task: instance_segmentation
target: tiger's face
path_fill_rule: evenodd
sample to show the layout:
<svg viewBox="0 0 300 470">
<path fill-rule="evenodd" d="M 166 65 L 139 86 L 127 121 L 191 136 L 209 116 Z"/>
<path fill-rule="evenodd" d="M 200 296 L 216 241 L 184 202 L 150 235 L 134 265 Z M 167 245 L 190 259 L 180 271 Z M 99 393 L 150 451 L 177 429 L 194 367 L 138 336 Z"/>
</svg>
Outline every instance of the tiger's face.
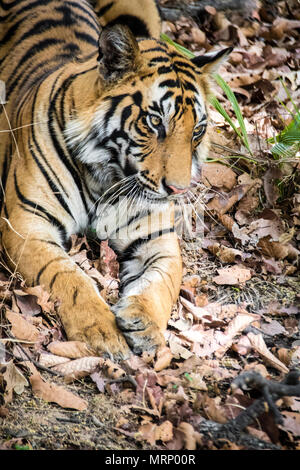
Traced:
<svg viewBox="0 0 300 470">
<path fill-rule="evenodd" d="M 208 76 L 214 63 L 228 54 L 229 49 L 217 54 L 204 56 L 191 60 L 184 57 L 172 47 L 155 40 L 143 40 L 138 43 L 127 28 L 117 26 L 103 32 L 100 38 L 100 48 L 99 65 L 101 94 L 93 107 L 93 114 L 85 113 L 85 117 L 75 123 L 71 123 L 66 133 L 77 146 L 78 156 L 82 162 L 88 165 L 92 171 L 93 176 L 102 186 L 107 187 L 117 181 L 131 177 L 143 193 L 143 197 L 149 200 L 167 200 L 187 191 L 193 180 L 198 178 L 201 161 L 206 159 L 209 142 L 207 134 L 207 113 Z"/>
</svg>

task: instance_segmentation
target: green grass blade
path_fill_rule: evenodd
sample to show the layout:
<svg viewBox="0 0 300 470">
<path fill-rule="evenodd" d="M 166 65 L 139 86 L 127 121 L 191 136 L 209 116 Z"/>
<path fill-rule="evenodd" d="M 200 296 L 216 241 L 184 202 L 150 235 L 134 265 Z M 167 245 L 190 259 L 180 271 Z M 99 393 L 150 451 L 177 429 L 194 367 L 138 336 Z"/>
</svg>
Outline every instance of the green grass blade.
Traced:
<svg viewBox="0 0 300 470">
<path fill-rule="evenodd" d="M 211 96 L 210 97 L 210 102 L 215 109 L 220 113 L 229 124 L 239 137 L 239 138 L 243 140 L 243 137 L 239 130 L 237 128 L 232 120 L 222 105 L 217 98 L 213 95 Z"/>
<path fill-rule="evenodd" d="M 281 77 L 280 79 L 281 83 L 284 88 L 285 91 L 287 95 L 295 110 L 297 116 L 298 115 L 299 117 L 300 110 L 297 106 L 293 100 L 291 95 L 283 79 Z"/>
<path fill-rule="evenodd" d="M 234 112 L 239 123 L 242 134 L 242 140 L 245 146 L 252 156 L 252 152 L 250 148 L 249 142 L 244 120 L 238 103 L 235 95 L 228 85 L 219 74 L 213 74 L 214 78 L 218 84 L 222 89 L 226 95 L 229 101 L 231 102 Z"/>
<path fill-rule="evenodd" d="M 181 54 L 191 59 L 195 57 L 195 54 L 194 54 L 190 51 L 184 47 L 174 41 L 165 34 L 163 32 L 161 35 L 161 40 L 171 45 L 177 49 Z"/>
</svg>

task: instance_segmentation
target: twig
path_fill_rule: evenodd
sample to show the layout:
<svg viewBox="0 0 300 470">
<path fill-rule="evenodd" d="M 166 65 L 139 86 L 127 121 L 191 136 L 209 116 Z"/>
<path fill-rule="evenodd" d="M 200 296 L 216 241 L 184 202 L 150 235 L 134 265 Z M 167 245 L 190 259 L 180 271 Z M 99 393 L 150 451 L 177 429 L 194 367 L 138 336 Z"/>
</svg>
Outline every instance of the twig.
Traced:
<svg viewBox="0 0 300 470">
<path fill-rule="evenodd" d="M 274 444 L 267 443 L 243 432 L 245 428 L 252 424 L 260 415 L 267 411 L 266 408 L 270 409 L 274 416 L 277 422 L 282 422 L 282 417 L 279 411 L 276 407 L 275 403 L 280 397 L 287 396 L 300 396 L 300 371 L 295 370 L 288 373 L 284 380 L 280 383 L 264 379 L 258 372 L 250 371 L 242 374 L 233 380 L 232 388 L 233 390 L 237 388 L 246 389 L 252 388 L 261 391 L 262 396 L 253 403 L 236 417 L 224 424 L 220 424 L 210 421 L 206 421 L 200 424 L 197 429 L 200 433 L 216 442 L 226 439 L 249 448 L 257 448 L 280 449 Z"/>
<path fill-rule="evenodd" d="M 50 369 L 44 366 L 37 361 L 32 358 L 23 347 L 19 344 L 15 346 L 21 349 L 22 352 L 31 363 L 37 368 L 41 370 L 49 373 L 56 376 L 62 377 L 64 376 L 60 373 L 56 371 Z M 10 351 L 5 351 L 8 353 L 13 357 L 17 359 L 21 359 Z M 16 340 L 16 338 L 10 333 L 12 332 L 8 332 L 8 334 L 12 340 Z"/>
<path fill-rule="evenodd" d="M 127 375 L 119 378 L 106 380 L 108 381 L 105 382 L 109 384 L 114 383 L 121 383 L 128 382 L 132 384 L 134 388 L 137 388 L 137 383 L 135 379 L 130 375 Z"/>
</svg>

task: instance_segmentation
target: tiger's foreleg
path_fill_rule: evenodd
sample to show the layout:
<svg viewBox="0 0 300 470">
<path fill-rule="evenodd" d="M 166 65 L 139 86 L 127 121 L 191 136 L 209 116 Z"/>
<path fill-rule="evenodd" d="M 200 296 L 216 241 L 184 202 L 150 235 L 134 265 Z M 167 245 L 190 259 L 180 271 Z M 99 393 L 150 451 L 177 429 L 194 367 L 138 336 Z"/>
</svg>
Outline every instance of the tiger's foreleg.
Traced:
<svg viewBox="0 0 300 470">
<path fill-rule="evenodd" d="M 36 210 L 26 207 L 27 212 L 16 205 L 9 217 L 9 224 L 2 221 L 2 243 L 7 256 L 11 260 L 12 268 L 21 273 L 29 284 L 40 284 L 50 291 L 53 298 L 60 300 L 59 314 L 69 340 L 78 340 L 86 342 L 98 353 L 104 352 L 118 360 L 128 356 L 130 352 L 127 344 L 116 324 L 115 317 L 100 295 L 94 282 L 81 270 L 64 250 L 62 244 L 62 238 L 58 228 L 54 224 L 49 222 Z"/>
<path fill-rule="evenodd" d="M 134 353 L 139 354 L 145 351 L 154 350 L 164 344 L 164 338 L 163 334 L 166 329 L 172 307 L 178 296 L 182 277 L 182 265 L 180 251 L 177 236 L 173 231 L 141 244 L 136 248 L 131 257 L 121 263 L 121 278 L 122 296 L 119 302 L 114 307 L 117 323 Z"/>
</svg>

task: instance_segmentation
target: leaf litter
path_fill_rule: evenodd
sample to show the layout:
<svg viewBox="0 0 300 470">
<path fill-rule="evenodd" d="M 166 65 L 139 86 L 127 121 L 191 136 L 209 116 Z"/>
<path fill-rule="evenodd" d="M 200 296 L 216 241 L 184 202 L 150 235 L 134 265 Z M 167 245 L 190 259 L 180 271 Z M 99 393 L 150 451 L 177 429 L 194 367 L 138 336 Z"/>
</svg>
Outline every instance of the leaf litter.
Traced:
<svg viewBox="0 0 300 470">
<path fill-rule="evenodd" d="M 164 32 L 180 44 L 197 53 L 209 52 L 213 45 L 236 45 L 228 63 L 222 66 L 221 74 L 238 97 L 256 164 L 243 158 L 245 150 L 221 115 L 212 109 L 211 118 L 215 126 L 209 163 L 203 165 L 201 178 L 195 190 L 195 199 L 200 197 L 205 211 L 205 236 L 201 248 L 190 250 L 186 239 L 181 240 L 184 268 L 181 295 L 173 310 L 165 336 L 166 346 L 154 354 L 145 353 L 140 357 L 134 356 L 120 364 L 95 355 L 84 343 L 67 341 L 62 326 L 56 313 L 59 306 L 41 286 L 28 287 L 18 275 L 11 279 L 3 268 L 0 279 L 0 297 L 2 304 L 0 347 L 0 425 L 1 448 L 16 448 L 19 444 L 39 448 L 57 448 L 44 430 L 49 426 L 55 432 L 59 418 L 69 423 L 62 440 L 64 448 L 133 448 L 187 449 L 244 448 L 233 442 L 214 443 L 198 431 L 200 423 L 209 420 L 224 425 L 254 401 L 250 392 L 239 389 L 233 393 L 229 387 L 235 377 L 246 371 L 257 371 L 266 379 L 280 380 L 290 369 L 299 368 L 300 357 L 299 314 L 300 295 L 298 261 L 300 250 L 300 195 L 299 162 L 289 161 L 279 168 L 271 155 L 266 139 L 278 134 L 291 119 L 276 97 L 288 107 L 291 103 L 279 78 L 283 77 L 294 101 L 299 100 L 299 6 L 291 0 L 289 9 L 283 1 L 275 6 L 275 19 L 270 17 L 262 5 L 245 18 L 235 13 L 230 17 L 206 6 L 199 25 L 192 18 L 183 16 L 174 22 L 163 21 Z M 97 282 L 100 292 L 109 304 L 117 302 L 119 282 L 116 256 L 107 243 L 73 235 L 70 256 Z M 299 398 L 283 398 L 279 405 L 284 423 L 276 424 L 270 411 L 260 418 L 260 428 L 254 422 L 248 429 L 249 434 L 267 442 L 275 442 L 283 449 L 299 449 Z M 38 422 L 37 431 L 22 439 L 17 436 L 20 425 L 14 406 L 26 409 L 26 403 L 31 403 L 31 414 Z M 217 97 L 234 120 L 230 105 L 216 87 Z M 110 442 L 96 433 L 103 428 L 108 434 Z M 84 422 L 81 432 L 76 420 Z M 21 429 L 27 424 L 21 417 Z M 87 433 L 91 437 L 87 440 L 81 436 Z M 160 1 L 167 6 L 173 2 Z M 231 148 L 230 153 L 221 146 Z M 79 431 L 79 444 L 75 441 Z"/>
</svg>

